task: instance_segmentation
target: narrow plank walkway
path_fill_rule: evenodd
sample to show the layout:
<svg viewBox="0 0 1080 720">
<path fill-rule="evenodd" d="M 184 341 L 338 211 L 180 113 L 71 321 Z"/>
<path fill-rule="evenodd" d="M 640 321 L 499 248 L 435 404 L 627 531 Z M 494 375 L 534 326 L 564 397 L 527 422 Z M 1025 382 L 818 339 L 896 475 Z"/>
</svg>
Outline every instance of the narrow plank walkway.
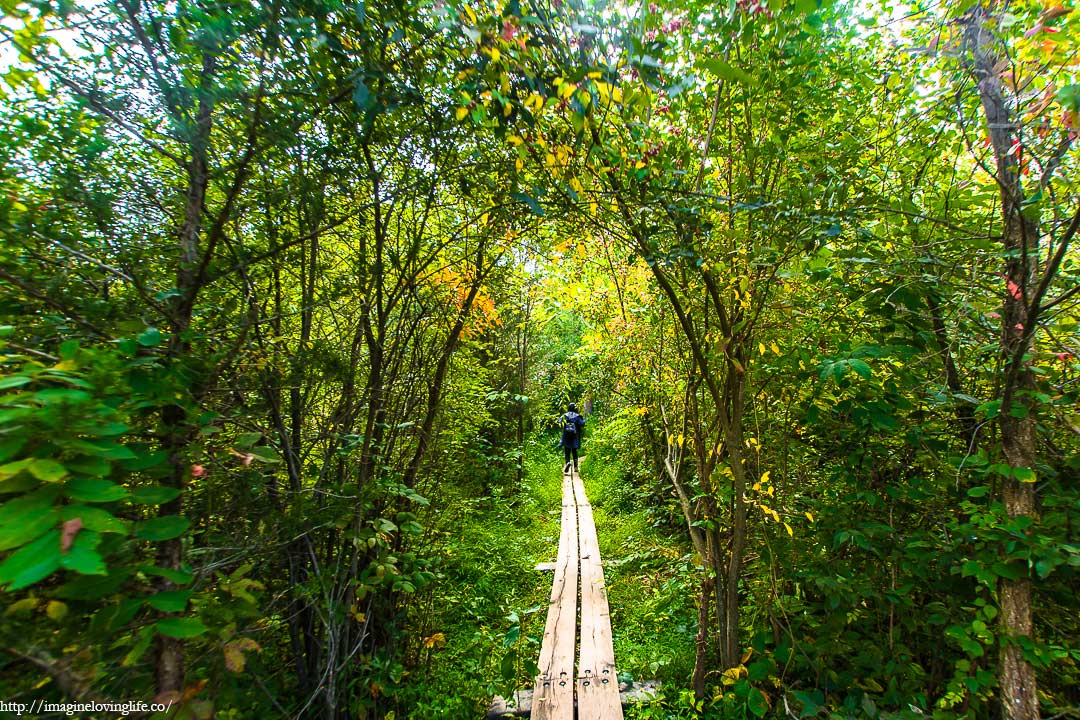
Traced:
<svg viewBox="0 0 1080 720">
<path fill-rule="evenodd" d="M 573 482 L 578 517 L 581 595 L 580 645 L 578 659 L 578 717 L 582 720 L 621 720 L 623 716 L 616 671 L 610 617 L 600 552 L 591 508 L 580 476 L 574 475 Z"/>
<path fill-rule="evenodd" d="M 562 522 L 559 550 L 546 625 L 540 653 L 539 671 L 532 699 L 532 718 L 540 720 L 575 720 L 574 694 L 577 699 L 577 719 L 582 720 L 621 720 L 623 716 L 616 671 L 609 612 L 602 565 L 592 511 L 580 475 L 566 472 L 563 477 Z M 580 643 L 575 676 L 573 664 L 577 625 L 577 593 L 579 575 L 581 591 Z"/>
<path fill-rule="evenodd" d="M 572 720 L 574 716 L 574 656 L 577 613 L 578 540 L 577 510 L 572 476 L 568 474 L 563 475 L 561 529 L 558 557 L 555 568 L 549 607 L 538 665 L 539 673 L 534 686 L 532 717 L 539 720 Z"/>
</svg>

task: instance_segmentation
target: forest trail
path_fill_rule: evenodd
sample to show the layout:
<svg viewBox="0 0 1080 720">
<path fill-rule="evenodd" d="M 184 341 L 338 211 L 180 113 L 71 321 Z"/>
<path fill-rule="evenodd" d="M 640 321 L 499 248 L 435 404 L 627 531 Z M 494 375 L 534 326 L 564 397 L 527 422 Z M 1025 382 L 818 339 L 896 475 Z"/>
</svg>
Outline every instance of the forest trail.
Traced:
<svg viewBox="0 0 1080 720">
<path fill-rule="evenodd" d="M 621 720 L 623 716 L 615 663 L 610 617 L 601 558 L 592 511 L 580 475 L 572 471 L 563 474 L 561 528 L 558 556 L 555 566 L 548 614 L 538 664 L 539 671 L 530 699 L 527 693 L 518 693 L 516 707 L 510 709 L 498 698 L 489 716 L 499 716 L 503 713 L 523 714 L 530 711 L 533 720 L 572 720 L 575 716 L 583 720 Z M 578 623 L 578 587 L 580 577 L 580 623 Z M 576 674 L 574 658 L 575 645 L 577 649 Z"/>
</svg>

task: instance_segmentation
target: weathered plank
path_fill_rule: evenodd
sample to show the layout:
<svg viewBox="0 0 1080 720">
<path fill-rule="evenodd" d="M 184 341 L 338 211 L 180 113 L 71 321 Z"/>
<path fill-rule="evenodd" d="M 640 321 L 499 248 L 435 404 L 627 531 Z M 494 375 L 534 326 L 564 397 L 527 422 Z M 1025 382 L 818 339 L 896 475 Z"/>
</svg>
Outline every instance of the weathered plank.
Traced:
<svg viewBox="0 0 1080 720">
<path fill-rule="evenodd" d="M 532 706 L 532 690 L 518 690 L 509 700 L 497 696 L 488 711 L 487 720 L 502 720 L 506 718 L 530 718 Z M 647 681 L 639 683 L 626 683 L 620 684 L 620 696 L 621 702 L 624 707 L 631 704 L 651 701 L 658 697 L 660 692 L 660 683 L 656 681 Z M 578 720 L 588 720 L 580 715 Z"/>
<path fill-rule="evenodd" d="M 622 720 L 623 716 L 616 670 L 608 604 L 601 559 L 592 512 L 583 484 L 579 476 L 575 476 L 573 484 L 576 502 L 579 539 L 581 594 L 580 644 L 578 661 L 577 684 L 578 716 L 583 719 L 594 720 Z"/>
<path fill-rule="evenodd" d="M 539 671 L 532 698 L 532 719 L 537 720 L 574 720 L 574 654 L 576 634 L 578 557 L 578 538 L 577 515 L 572 476 L 566 473 L 563 478 L 563 492 L 560 541 L 544 635 L 538 665 Z"/>
</svg>

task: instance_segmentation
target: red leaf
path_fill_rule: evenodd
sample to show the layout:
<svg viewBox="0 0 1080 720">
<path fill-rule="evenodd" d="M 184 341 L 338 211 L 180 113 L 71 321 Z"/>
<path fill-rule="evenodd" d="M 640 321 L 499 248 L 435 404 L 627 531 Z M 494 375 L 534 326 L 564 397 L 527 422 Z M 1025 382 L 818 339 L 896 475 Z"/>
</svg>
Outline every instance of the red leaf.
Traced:
<svg viewBox="0 0 1080 720">
<path fill-rule="evenodd" d="M 1009 294 L 1016 300 L 1022 300 L 1022 293 L 1020 287 L 1011 279 L 1007 281 L 1007 286 Z"/>
<path fill-rule="evenodd" d="M 192 477 L 197 478 L 206 476 L 207 473 L 205 468 L 201 465 L 196 464 L 192 466 L 191 473 Z"/>
<path fill-rule="evenodd" d="M 83 524 L 81 518 L 74 518 L 64 522 L 62 527 L 61 544 L 61 549 L 62 553 L 67 553 L 72 545 L 75 538 L 79 531 L 83 528 Z"/>
</svg>

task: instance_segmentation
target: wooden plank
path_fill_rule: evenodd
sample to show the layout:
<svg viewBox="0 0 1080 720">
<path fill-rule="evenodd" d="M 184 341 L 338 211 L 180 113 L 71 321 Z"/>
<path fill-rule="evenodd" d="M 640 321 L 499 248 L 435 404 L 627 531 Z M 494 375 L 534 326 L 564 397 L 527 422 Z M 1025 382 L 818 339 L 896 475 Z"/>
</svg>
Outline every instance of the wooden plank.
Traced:
<svg viewBox="0 0 1080 720">
<path fill-rule="evenodd" d="M 538 663 L 539 673 L 535 682 L 531 708 L 533 720 L 574 720 L 574 654 L 576 635 L 577 604 L 578 550 L 577 512 L 572 477 L 568 474 L 563 476 L 563 491 L 560 540 L 545 630 Z"/>
<path fill-rule="evenodd" d="M 577 475 L 574 479 L 574 489 L 577 507 L 579 538 L 581 597 L 580 646 L 578 661 L 577 684 L 578 714 L 584 720 L 622 720 L 623 716 L 615 663 L 609 611 L 601 559 L 591 508 L 581 478 Z"/>
<path fill-rule="evenodd" d="M 519 690 L 514 693 L 513 697 L 509 700 L 496 696 L 488 711 L 487 720 L 502 720 L 506 718 L 525 718 L 530 717 L 532 706 L 532 690 Z M 623 706 L 651 701 L 657 698 L 660 692 L 660 683 L 656 681 L 647 681 L 639 683 L 626 683 L 620 685 L 620 699 Z M 589 720 L 583 717 L 579 720 Z"/>
</svg>

